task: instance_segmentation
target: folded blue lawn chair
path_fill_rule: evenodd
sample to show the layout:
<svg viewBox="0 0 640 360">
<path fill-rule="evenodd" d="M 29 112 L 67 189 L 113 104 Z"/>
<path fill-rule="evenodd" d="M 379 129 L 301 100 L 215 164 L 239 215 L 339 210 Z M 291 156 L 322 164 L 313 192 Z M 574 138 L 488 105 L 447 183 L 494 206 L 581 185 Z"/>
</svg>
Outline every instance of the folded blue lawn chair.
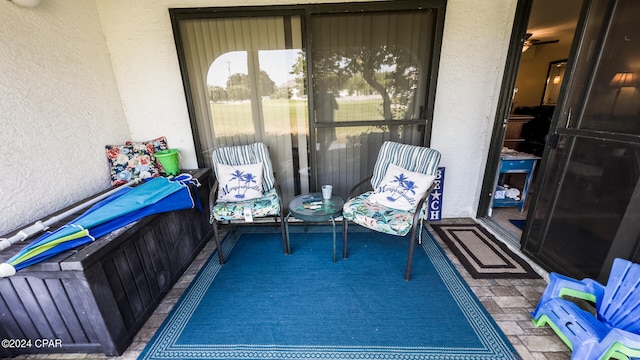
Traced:
<svg viewBox="0 0 640 360">
<path fill-rule="evenodd" d="M 606 287 L 592 279 L 577 280 L 555 273 L 550 273 L 550 282 L 542 296 L 536 309 L 531 313 L 536 327 L 548 324 L 572 351 L 571 359 L 577 360 L 614 359 L 626 359 L 640 357 L 640 279 L 640 265 L 619 258 L 614 261 Z M 580 307 L 574 302 L 564 296 L 590 301 L 595 304 L 595 314 Z"/>
</svg>

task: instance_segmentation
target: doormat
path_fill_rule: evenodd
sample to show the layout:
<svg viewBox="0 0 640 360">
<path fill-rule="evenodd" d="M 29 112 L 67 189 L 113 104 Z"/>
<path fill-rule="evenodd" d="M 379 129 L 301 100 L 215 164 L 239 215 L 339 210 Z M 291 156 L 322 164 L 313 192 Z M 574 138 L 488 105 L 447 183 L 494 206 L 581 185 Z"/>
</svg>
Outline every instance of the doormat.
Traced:
<svg viewBox="0 0 640 360">
<path fill-rule="evenodd" d="M 525 224 L 525 220 L 517 219 L 509 219 L 509 222 L 521 230 L 524 230 Z"/>
<path fill-rule="evenodd" d="M 523 278 L 536 279 L 541 278 L 526 261 L 512 251 L 485 229 L 477 224 L 429 224 L 436 233 L 457 257 L 473 278 L 482 279 L 501 278 Z"/>
</svg>

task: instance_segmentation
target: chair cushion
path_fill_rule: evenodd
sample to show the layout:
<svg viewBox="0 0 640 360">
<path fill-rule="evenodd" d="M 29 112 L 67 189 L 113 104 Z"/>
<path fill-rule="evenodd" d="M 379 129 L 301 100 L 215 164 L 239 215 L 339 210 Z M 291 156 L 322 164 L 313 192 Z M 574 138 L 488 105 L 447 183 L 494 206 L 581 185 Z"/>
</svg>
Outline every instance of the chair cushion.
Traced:
<svg viewBox="0 0 640 360">
<path fill-rule="evenodd" d="M 369 197 L 369 202 L 376 203 L 392 208 L 400 210 L 412 211 L 427 191 L 435 179 L 435 175 L 428 175 L 421 173 L 408 171 L 394 164 L 390 164 L 385 175 L 382 180 L 379 187 L 375 189 L 374 193 Z"/>
<path fill-rule="evenodd" d="M 218 201 L 232 202 L 250 200 L 263 197 L 263 165 L 261 162 L 256 164 L 242 165 L 233 165 L 217 164 L 217 171 L 219 184 L 218 197 Z"/>
<path fill-rule="evenodd" d="M 224 220 L 244 220 L 244 208 L 251 208 L 253 218 L 254 217 L 274 216 L 280 214 L 280 206 L 278 196 L 275 188 L 272 188 L 261 197 L 256 199 L 250 200 L 231 202 L 217 202 L 211 211 L 211 223 L 214 219 L 219 221 Z"/>
<path fill-rule="evenodd" d="M 409 171 L 422 173 L 429 175 L 436 175 L 441 155 L 438 151 L 433 149 L 419 146 L 410 145 L 389 141 L 385 141 L 381 146 L 374 168 L 371 180 L 372 188 L 374 189 L 378 188 L 390 164 L 394 164 Z"/>
<path fill-rule="evenodd" d="M 376 231 L 394 235 L 403 236 L 407 234 L 411 229 L 413 221 L 413 213 L 409 211 L 395 209 L 384 206 L 378 203 L 374 203 L 368 200 L 369 196 L 374 192 L 370 191 L 355 197 L 346 202 L 343 208 L 343 217 L 348 220 Z"/>
<path fill-rule="evenodd" d="M 212 162 L 214 165 L 218 164 L 235 165 L 242 165 L 255 164 L 261 162 L 263 165 L 263 188 L 265 192 L 273 188 L 275 184 L 275 177 L 273 171 L 272 164 L 269 155 L 268 147 L 263 143 L 252 143 L 254 144 L 236 146 L 222 147 L 213 150 L 212 155 Z M 214 166 L 214 171 L 216 171 L 216 175 L 219 179 L 219 174 L 217 174 L 217 166 Z"/>
</svg>

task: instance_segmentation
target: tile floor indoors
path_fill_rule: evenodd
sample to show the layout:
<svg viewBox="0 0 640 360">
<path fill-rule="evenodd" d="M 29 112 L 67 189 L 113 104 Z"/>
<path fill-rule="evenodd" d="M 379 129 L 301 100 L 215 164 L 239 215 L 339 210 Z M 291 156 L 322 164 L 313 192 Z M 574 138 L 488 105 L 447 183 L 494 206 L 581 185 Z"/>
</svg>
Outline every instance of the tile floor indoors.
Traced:
<svg viewBox="0 0 640 360">
<path fill-rule="evenodd" d="M 491 219 L 499 224 L 512 234 L 519 239 L 522 235 L 522 231 L 516 226 L 509 222 L 509 220 L 526 220 L 527 213 L 525 208 L 525 212 L 520 212 L 517 207 L 512 207 L 508 208 L 494 208 L 492 212 Z"/>
<path fill-rule="evenodd" d="M 534 265 L 537 270 L 543 275 L 543 279 L 535 280 L 528 279 L 506 280 L 483 280 L 473 279 L 441 240 L 435 236 L 439 243 L 460 273 L 511 342 L 520 355 L 525 360 L 554 360 L 569 359 L 570 351 L 548 327 L 542 328 L 536 328 L 531 321 L 529 312 L 533 310 L 546 286 L 546 273 Z M 174 305 L 195 276 L 200 268 L 215 249 L 215 245 L 210 241 L 174 287 L 166 296 L 156 310 L 136 336 L 133 342 L 125 352 L 119 357 L 107 357 L 102 354 L 77 354 L 19 355 L 16 359 L 136 359 Z M 472 219 L 446 219 L 442 223 L 463 221 L 468 223 Z"/>
</svg>

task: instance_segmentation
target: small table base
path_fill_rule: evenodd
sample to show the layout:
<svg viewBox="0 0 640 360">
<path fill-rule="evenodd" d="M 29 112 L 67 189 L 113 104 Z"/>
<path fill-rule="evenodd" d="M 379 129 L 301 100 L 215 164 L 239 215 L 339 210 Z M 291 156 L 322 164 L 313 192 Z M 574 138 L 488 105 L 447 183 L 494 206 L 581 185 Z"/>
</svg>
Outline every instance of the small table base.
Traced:
<svg viewBox="0 0 640 360">
<path fill-rule="evenodd" d="M 333 262 L 336 262 L 336 229 L 335 218 L 342 216 L 342 208 L 344 205 L 344 201 L 340 196 L 334 195 L 331 199 L 327 200 L 322 199 L 321 193 L 312 193 L 310 194 L 300 195 L 292 199 L 289 205 L 289 213 L 285 218 L 285 222 L 287 249 L 288 253 L 291 254 L 289 237 L 289 218 L 292 216 L 305 222 L 318 222 L 331 221 L 333 230 Z"/>
</svg>

